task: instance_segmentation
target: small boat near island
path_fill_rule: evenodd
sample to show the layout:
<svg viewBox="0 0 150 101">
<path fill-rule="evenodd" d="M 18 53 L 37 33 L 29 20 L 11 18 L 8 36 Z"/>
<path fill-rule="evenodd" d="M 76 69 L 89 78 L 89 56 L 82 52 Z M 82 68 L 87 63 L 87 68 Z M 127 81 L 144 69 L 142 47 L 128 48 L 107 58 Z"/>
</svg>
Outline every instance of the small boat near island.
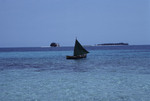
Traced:
<svg viewBox="0 0 150 101">
<path fill-rule="evenodd" d="M 87 54 L 88 53 L 89 53 L 87 50 L 83 48 L 81 44 L 79 43 L 77 39 L 76 38 L 74 49 L 74 55 L 72 56 L 66 56 L 66 59 L 77 59 L 86 58 Z"/>
</svg>

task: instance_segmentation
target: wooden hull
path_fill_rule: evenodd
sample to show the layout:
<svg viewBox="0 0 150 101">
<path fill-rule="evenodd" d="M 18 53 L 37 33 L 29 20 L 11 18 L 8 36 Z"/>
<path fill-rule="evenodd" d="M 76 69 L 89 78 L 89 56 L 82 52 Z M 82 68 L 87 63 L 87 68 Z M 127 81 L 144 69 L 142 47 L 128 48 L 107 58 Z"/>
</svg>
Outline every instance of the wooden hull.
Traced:
<svg viewBox="0 0 150 101">
<path fill-rule="evenodd" d="M 66 56 L 66 59 L 77 59 L 86 58 L 86 55 L 81 55 L 77 56 Z"/>
</svg>

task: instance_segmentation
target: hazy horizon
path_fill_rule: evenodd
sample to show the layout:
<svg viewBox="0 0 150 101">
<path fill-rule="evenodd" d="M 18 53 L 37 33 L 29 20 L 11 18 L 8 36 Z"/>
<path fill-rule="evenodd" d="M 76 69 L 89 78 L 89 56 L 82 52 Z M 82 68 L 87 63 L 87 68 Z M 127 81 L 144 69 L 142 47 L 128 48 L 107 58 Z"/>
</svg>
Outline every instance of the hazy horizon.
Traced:
<svg viewBox="0 0 150 101">
<path fill-rule="evenodd" d="M 60 46 L 74 46 L 75 38 L 77 37 L 79 41 L 82 45 L 92 45 L 104 43 L 117 43 L 121 42 L 125 43 L 129 43 L 129 45 L 150 45 L 150 0 L 124 0 L 126 1 L 118 0 L 113 1 L 111 0 L 52 0 L 11 0 L 13 1 L 7 0 L 0 0 L 0 47 L 34 47 L 49 46 L 50 42 L 55 42 L 60 44 Z"/>
</svg>

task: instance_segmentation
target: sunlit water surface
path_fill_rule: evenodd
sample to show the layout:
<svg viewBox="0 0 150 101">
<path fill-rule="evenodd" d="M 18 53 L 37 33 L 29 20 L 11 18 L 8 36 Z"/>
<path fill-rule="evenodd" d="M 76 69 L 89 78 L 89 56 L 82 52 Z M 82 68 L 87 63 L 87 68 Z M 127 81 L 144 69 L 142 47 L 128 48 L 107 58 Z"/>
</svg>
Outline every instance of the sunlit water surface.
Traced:
<svg viewBox="0 0 150 101">
<path fill-rule="evenodd" d="M 59 48 L 56 51 L 52 49 L 45 51 L 39 50 L 41 51 L 13 51 L 1 51 L 0 54 L 0 101 L 150 101 L 150 46 L 137 46 L 131 46 L 127 48 L 124 46 L 115 46 L 120 48 L 114 48 L 110 46 L 99 48 L 95 47 L 91 48 L 87 48 L 90 52 L 86 59 L 72 60 L 66 60 L 65 55 L 72 55 L 72 49 Z"/>
</svg>

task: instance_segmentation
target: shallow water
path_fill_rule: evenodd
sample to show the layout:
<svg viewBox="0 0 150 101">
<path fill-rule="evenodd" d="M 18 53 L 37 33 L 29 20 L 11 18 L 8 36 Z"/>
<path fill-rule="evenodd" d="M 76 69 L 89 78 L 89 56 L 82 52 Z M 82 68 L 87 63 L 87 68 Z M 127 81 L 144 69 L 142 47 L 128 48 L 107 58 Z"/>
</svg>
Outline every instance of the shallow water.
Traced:
<svg viewBox="0 0 150 101">
<path fill-rule="evenodd" d="M 138 46 L 132 48 L 130 45 L 129 48 L 124 47 L 118 48 L 113 49 L 108 47 L 102 48 L 97 49 L 97 47 L 92 49 L 88 48 L 90 53 L 86 59 L 72 60 L 66 60 L 65 57 L 67 55 L 71 55 L 73 51 L 62 49 L 59 51 L 26 51 L 0 52 L 0 97 L 1 101 L 63 101 L 149 101 L 150 99 L 150 48 L 138 48 Z"/>
</svg>

